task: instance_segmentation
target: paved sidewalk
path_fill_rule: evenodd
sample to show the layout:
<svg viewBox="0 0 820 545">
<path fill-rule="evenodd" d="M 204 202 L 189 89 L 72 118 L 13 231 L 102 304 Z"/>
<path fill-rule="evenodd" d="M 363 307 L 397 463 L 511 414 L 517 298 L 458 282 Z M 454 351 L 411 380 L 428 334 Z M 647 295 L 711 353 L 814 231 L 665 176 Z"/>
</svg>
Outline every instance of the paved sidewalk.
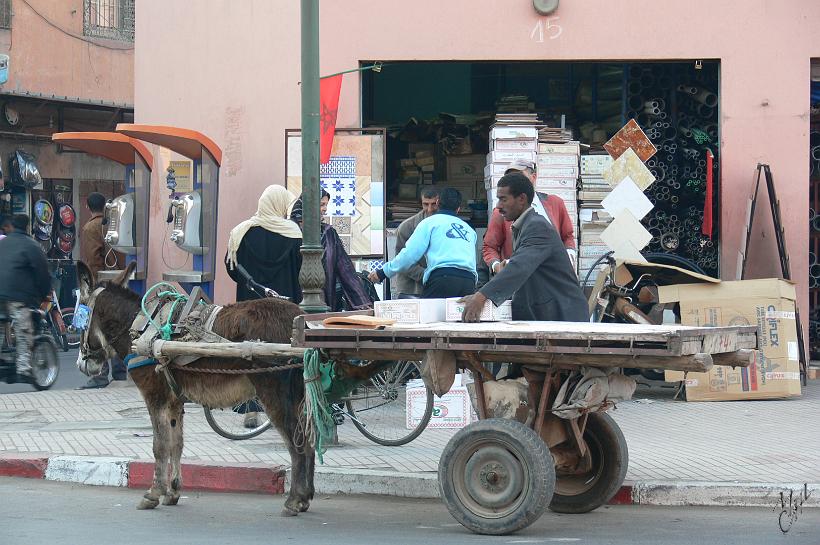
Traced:
<svg viewBox="0 0 820 545">
<path fill-rule="evenodd" d="M 820 410 L 820 381 L 811 381 L 802 398 L 785 401 L 758 401 L 711 403 L 689 403 L 671 400 L 671 390 L 639 386 L 633 401 L 619 404 L 611 414 L 620 425 L 629 446 L 630 461 L 627 482 L 633 484 L 648 504 L 653 490 L 673 490 L 666 501 L 682 503 L 707 503 L 680 492 L 681 487 L 724 487 L 711 496 L 743 493 L 726 491 L 739 487 L 762 488 L 767 499 L 776 490 L 805 483 L 820 484 L 820 429 L 816 421 Z M 24 458 L 65 456 L 152 461 L 151 430 L 147 412 L 137 389 L 129 382 L 99 390 L 38 392 L 0 395 L 0 456 Z M 317 488 L 423 496 L 436 494 L 435 479 L 439 456 L 453 430 L 426 430 L 417 440 L 403 447 L 383 447 L 366 440 L 349 422 L 339 428 L 340 445 L 330 448 L 319 471 L 326 484 Z M 186 410 L 183 463 L 223 466 L 287 466 L 290 460 L 282 442 L 273 430 L 247 441 L 229 441 L 211 431 L 199 406 L 188 404 Z M 351 483 L 368 481 L 370 488 L 351 488 Z M 417 486 L 416 490 L 402 493 L 401 486 Z M 743 503 L 742 498 L 728 499 L 727 504 Z M 632 500 L 639 503 L 638 493 L 634 491 Z"/>
</svg>

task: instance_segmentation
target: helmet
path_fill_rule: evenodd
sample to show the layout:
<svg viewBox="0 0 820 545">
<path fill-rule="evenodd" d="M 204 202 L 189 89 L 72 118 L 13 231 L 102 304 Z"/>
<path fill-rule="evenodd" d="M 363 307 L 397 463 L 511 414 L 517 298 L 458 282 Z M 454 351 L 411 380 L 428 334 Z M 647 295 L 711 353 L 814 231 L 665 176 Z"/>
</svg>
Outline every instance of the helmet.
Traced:
<svg viewBox="0 0 820 545">
<path fill-rule="evenodd" d="M 73 249 L 73 240 L 69 241 L 65 240 L 61 235 L 56 241 L 56 245 L 59 251 L 65 255 L 69 255 Z"/>
</svg>

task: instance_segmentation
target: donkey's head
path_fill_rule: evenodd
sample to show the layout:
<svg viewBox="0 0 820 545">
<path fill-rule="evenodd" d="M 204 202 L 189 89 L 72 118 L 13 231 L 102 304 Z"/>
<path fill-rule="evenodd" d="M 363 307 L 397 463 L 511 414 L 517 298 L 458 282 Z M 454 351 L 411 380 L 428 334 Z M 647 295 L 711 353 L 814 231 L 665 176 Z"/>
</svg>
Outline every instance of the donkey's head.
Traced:
<svg viewBox="0 0 820 545">
<path fill-rule="evenodd" d="M 77 265 L 80 296 L 80 304 L 88 307 L 90 314 L 86 325 L 82 332 L 77 366 L 85 374 L 91 376 L 99 374 L 102 364 L 114 356 L 124 357 L 130 351 L 131 339 L 129 334 L 131 325 L 139 311 L 140 303 L 139 295 L 127 288 L 127 283 L 137 264 L 132 261 L 114 280 L 97 284 L 95 276 L 85 263 L 78 261 Z"/>
</svg>

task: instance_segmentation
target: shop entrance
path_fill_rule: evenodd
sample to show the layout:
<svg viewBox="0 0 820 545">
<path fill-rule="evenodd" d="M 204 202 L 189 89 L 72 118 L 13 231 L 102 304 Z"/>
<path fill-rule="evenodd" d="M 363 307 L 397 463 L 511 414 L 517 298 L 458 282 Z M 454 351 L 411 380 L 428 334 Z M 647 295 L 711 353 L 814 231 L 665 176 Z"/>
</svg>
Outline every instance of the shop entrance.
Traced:
<svg viewBox="0 0 820 545">
<path fill-rule="evenodd" d="M 609 188 L 600 186 L 600 173 L 585 175 L 583 155 L 605 154 L 602 145 L 629 119 L 634 117 L 659 150 L 646 164 L 657 180 L 645 192 L 655 207 L 642 221 L 653 237 L 643 253 L 656 255 L 655 261 L 681 265 L 718 277 L 719 159 L 719 61 L 691 61 L 647 63 L 549 62 L 386 62 L 381 73 L 363 72 L 362 113 L 364 127 L 388 127 L 387 162 L 387 199 L 388 229 L 420 210 L 418 195 L 425 186 L 452 186 L 462 191 L 465 200 L 462 214 L 476 228 L 486 227 L 488 206 L 484 180 L 491 128 L 500 113 L 536 113 L 542 125 L 565 129 L 550 131 L 549 142 L 580 141 L 582 159 L 575 185 L 577 203 L 566 204 L 576 223 L 576 239 L 590 217 L 598 218 L 599 204 Z M 580 239 L 580 270 L 583 274 L 584 240 Z M 711 196 L 711 207 L 705 208 L 707 194 Z"/>
<path fill-rule="evenodd" d="M 809 232 L 809 340 L 810 357 L 813 360 L 820 359 L 820 59 L 814 59 L 811 66 L 810 123 L 810 140 L 809 144 L 810 176 L 809 187 L 810 191 Z"/>
</svg>

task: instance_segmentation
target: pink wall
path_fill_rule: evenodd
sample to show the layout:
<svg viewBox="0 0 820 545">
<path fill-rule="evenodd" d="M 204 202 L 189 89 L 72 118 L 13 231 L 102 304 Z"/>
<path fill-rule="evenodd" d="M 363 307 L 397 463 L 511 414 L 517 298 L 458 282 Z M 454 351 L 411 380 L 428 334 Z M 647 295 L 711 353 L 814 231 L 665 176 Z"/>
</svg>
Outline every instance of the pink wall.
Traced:
<svg viewBox="0 0 820 545">
<path fill-rule="evenodd" d="M 19 0 L 12 0 L 12 30 L 0 30 L 0 52 L 10 56 L 9 81 L 0 87 L 0 91 L 30 92 L 84 99 L 133 104 L 134 88 L 133 68 L 134 48 L 132 43 L 97 39 L 91 40 L 108 47 L 101 47 L 67 35 L 52 27 L 32 10 L 27 4 Z M 30 5 L 55 25 L 69 33 L 83 37 L 83 0 L 29 0 Z"/>
<path fill-rule="evenodd" d="M 745 217 L 745 202 L 758 161 L 771 164 L 781 200 L 794 277 L 800 283 L 801 307 L 807 307 L 809 58 L 820 57 L 820 41 L 814 36 L 820 25 L 820 4 L 815 0 L 750 0 L 739 4 L 706 0 L 645 2 L 641 1 L 565 0 L 549 21 L 533 12 L 531 0 L 421 0 L 408 4 L 362 0 L 321 3 L 322 74 L 355 67 L 359 60 L 617 60 L 719 59 L 721 63 L 722 231 L 722 264 L 725 277 L 732 277 Z M 204 131 L 226 150 L 220 209 L 220 254 L 231 227 L 254 212 L 257 196 L 268 183 L 284 183 L 284 128 L 299 127 L 299 2 L 200 0 L 195 11 L 183 0 L 170 0 L 160 3 L 138 2 L 135 77 L 136 122 L 177 125 Z M 357 126 L 360 122 L 360 93 L 358 75 L 350 74 L 344 80 L 338 126 Z M 753 276 L 779 275 L 774 247 L 761 247 L 755 251 L 750 271 Z M 233 286 L 221 272 L 216 297 L 224 302 L 233 295 Z M 152 251 L 152 274 L 156 280 L 162 268 L 157 249 Z M 772 238 L 759 216 L 755 237 Z M 542 42 L 536 27 L 540 21 L 544 34 Z"/>
</svg>

